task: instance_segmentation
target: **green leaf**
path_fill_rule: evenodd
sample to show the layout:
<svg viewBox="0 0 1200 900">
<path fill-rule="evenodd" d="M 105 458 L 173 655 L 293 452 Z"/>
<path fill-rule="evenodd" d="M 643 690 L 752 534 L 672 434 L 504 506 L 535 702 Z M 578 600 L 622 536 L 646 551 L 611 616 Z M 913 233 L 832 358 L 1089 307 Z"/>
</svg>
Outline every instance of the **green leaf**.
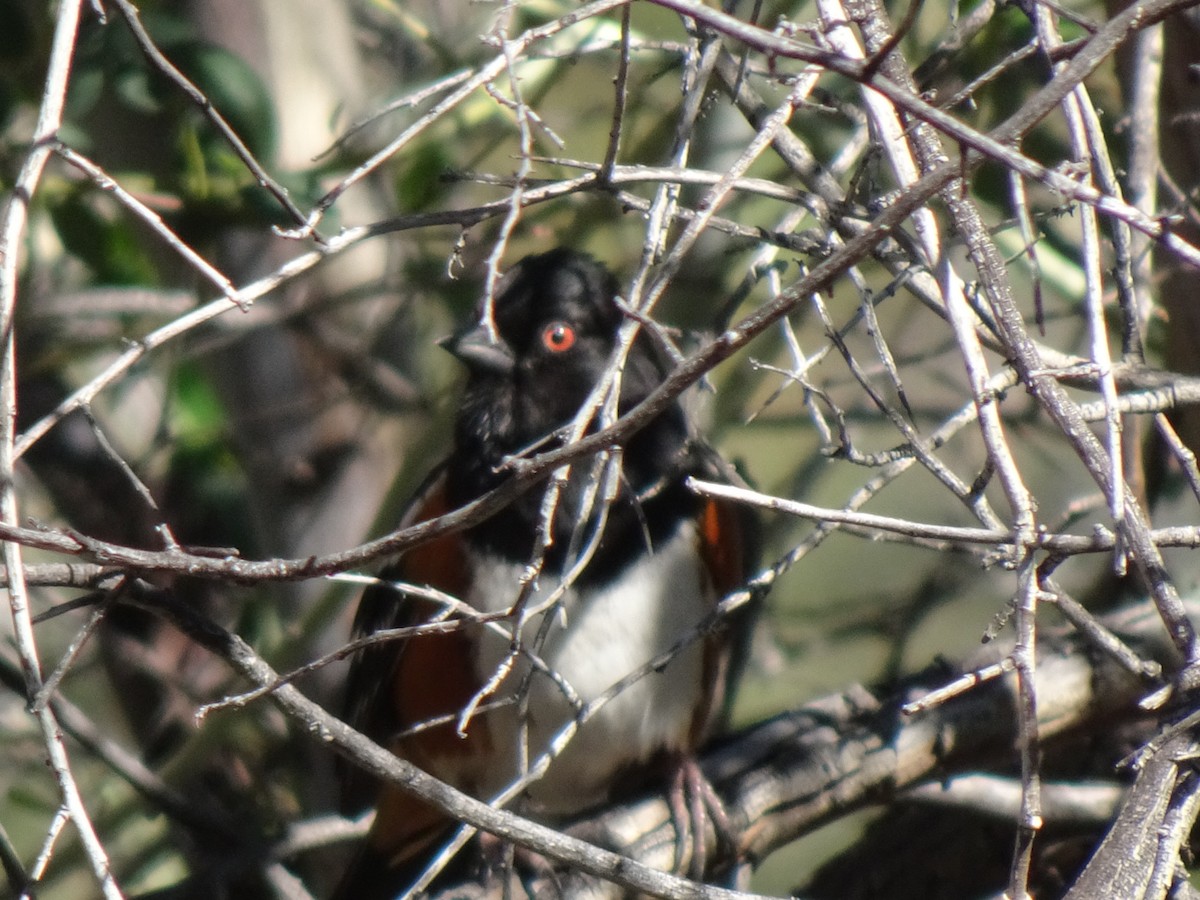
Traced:
<svg viewBox="0 0 1200 900">
<path fill-rule="evenodd" d="M 276 151 L 277 129 L 273 102 L 262 81 L 248 64 L 225 50 L 211 45 L 195 42 L 173 48 L 173 61 L 205 94 L 255 156 L 265 163 Z"/>
<path fill-rule="evenodd" d="M 109 198 L 99 197 L 89 190 L 73 190 L 62 201 L 50 207 L 49 212 L 60 239 L 69 252 L 84 262 L 95 272 L 98 281 L 114 285 L 154 284 L 158 281 L 156 267 L 143 248 L 147 235 L 126 217 L 115 215 L 111 217 L 101 212 L 99 203 Z"/>
</svg>

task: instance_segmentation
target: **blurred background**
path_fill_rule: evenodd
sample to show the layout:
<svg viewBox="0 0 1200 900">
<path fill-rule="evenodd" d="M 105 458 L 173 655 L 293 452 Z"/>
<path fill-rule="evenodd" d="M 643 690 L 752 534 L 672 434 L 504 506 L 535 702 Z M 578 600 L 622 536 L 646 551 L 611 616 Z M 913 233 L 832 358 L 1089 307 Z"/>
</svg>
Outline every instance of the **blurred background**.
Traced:
<svg viewBox="0 0 1200 900">
<path fill-rule="evenodd" d="M 20 247 L 15 332 L 19 433 L 30 436 L 15 473 L 21 520 L 138 548 L 186 546 L 249 559 L 299 558 L 344 550 L 394 529 L 398 509 L 445 449 L 461 374 L 435 341 L 467 319 L 490 273 L 563 243 L 595 254 L 631 288 L 642 265 L 667 286 L 653 313 L 685 354 L 770 301 L 884 208 L 901 187 L 855 81 L 752 49 L 649 2 L 566 23 L 577 2 L 449 3 L 382 0 L 146 0 L 137 19 L 118 3 L 83 10 L 59 140 L 96 169 L 54 155 L 33 197 Z M 38 652 L 47 674 L 62 666 L 55 696 L 76 779 L 122 888 L 131 896 L 323 897 L 345 849 L 299 833 L 337 809 L 331 757 L 264 699 L 197 717 L 200 706 L 247 689 L 226 665 L 153 615 L 118 602 L 109 586 L 62 586 L 61 576 L 31 590 Z M 982 447 L 962 358 L 908 224 L 826 291 L 716 368 L 692 393 L 704 433 L 762 492 L 835 509 L 854 507 L 918 522 L 978 527 L 980 495 L 1004 524 L 1013 517 Z M 967 655 L 1008 611 L 1017 580 L 995 552 L 817 532 L 814 523 L 769 513 L 764 563 L 778 568 L 734 715 L 741 726 L 853 684 L 887 685 L 936 661 Z M 1105 222 L 1099 249 L 1086 243 L 1077 204 L 1032 181 L 1019 204 L 1007 171 L 987 162 L 962 187 L 983 212 L 1030 330 L 1055 367 L 1093 359 L 1086 267 L 1097 262 L 1113 358 L 1194 372 L 1196 330 L 1185 325 L 1195 274 L 1137 241 L 1122 257 Z M 926 99 L 983 132 L 1015 113 L 1054 73 L 1020 4 L 919 5 L 898 45 Z M 1150 104 L 1129 102 L 1140 52 L 1132 40 L 1086 82 L 1106 149 L 1127 190 L 1169 185 L 1136 197 L 1190 235 L 1194 223 L 1196 79 L 1186 76 L 1200 38 L 1180 19 Z M 358 586 L 329 579 L 249 585 L 159 572 L 154 581 L 239 634 L 282 673 L 336 650 L 346 639 Z M 7 861 L 29 870 L 46 846 L 60 802 L 10 638 L 0 651 L 0 815 Z M 1094 480 L 1020 384 L 1001 397 L 1008 442 L 1046 528 L 1088 534 L 1109 515 Z M 13 190 L 41 102 L 57 6 L 32 0 L 0 0 L 0 187 Z M 1196 523 L 1195 499 L 1149 417 L 1125 420 L 1126 476 L 1160 525 Z M 806 837 L 761 866 L 754 889 L 777 894 L 802 884 L 878 813 L 866 810 Z M 212 282 L 94 175 L 99 169 L 239 289 L 276 279 L 252 305 L 164 335 L 185 316 L 221 299 Z M 795 96 L 783 136 L 761 149 L 673 271 L 662 267 L 720 176 L 744 161 L 762 122 Z M 1140 587 L 1114 575 L 1110 554 L 1068 559 L 1055 576 L 1073 595 L 1102 610 Z M 70 827 L 55 841 L 39 898 L 95 896 L 90 867 Z M 731 13 L 820 46 L 819 10 L 811 3 L 738 2 Z M 1035 126 L 1020 148 L 1048 168 L 1081 171 L 1061 113 Z M 1054 30 L 1069 49 L 1117 11 L 1082 0 L 1054 10 Z M 335 661 L 301 677 L 304 692 L 336 711 L 343 664 Z M 1177 550 L 1167 560 L 1182 592 L 1195 586 L 1194 554 Z M 183 78 L 222 116 L 245 149 L 241 153 L 184 87 Z M 1085 365 L 1069 388 L 1082 403 L 1100 398 Z M 1164 168 L 1139 169 L 1136 136 L 1147 137 Z M 951 256 L 970 289 L 976 276 L 950 229 Z M 149 349 L 110 378 L 105 369 L 145 340 Z M 319 207 L 314 236 L 283 233 Z M 1134 292 L 1118 292 L 1114 273 L 1132 273 Z M 71 561 L 31 550 L 30 565 Z M 1194 432 L 1182 414 L 1172 419 L 1186 444 Z M 268 190 L 247 157 L 276 183 Z"/>
</svg>

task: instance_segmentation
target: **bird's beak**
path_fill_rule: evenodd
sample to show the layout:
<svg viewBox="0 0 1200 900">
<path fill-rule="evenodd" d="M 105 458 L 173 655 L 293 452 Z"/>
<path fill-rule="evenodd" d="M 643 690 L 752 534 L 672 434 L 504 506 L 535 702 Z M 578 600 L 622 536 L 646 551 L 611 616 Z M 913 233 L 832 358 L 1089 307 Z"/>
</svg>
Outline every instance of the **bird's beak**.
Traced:
<svg viewBox="0 0 1200 900">
<path fill-rule="evenodd" d="M 510 374 L 515 366 L 515 358 L 510 347 L 482 322 L 480 322 L 437 342 L 472 370 L 497 374 Z"/>
</svg>

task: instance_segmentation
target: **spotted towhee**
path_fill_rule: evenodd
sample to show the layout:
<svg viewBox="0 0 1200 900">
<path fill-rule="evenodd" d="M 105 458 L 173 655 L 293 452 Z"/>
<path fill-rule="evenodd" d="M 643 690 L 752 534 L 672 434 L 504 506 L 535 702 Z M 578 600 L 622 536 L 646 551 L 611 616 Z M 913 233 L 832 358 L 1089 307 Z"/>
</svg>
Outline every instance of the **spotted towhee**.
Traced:
<svg viewBox="0 0 1200 900">
<path fill-rule="evenodd" d="M 347 695 L 348 719 L 363 732 L 430 773 L 479 798 L 491 799 L 517 779 L 586 705 L 640 668 L 648 669 L 586 720 L 543 774 L 526 787 L 523 801 L 531 815 L 561 820 L 609 800 L 688 760 L 719 718 L 749 631 L 749 611 L 685 646 L 664 665 L 645 666 L 686 637 L 751 570 L 754 521 L 744 508 L 700 498 L 683 484 L 689 475 L 729 480 L 731 470 L 691 434 L 683 409 L 674 402 L 605 461 L 576 459 L 553 504 L 547 503 L 547 480 L 480 525 L 416 546 L 383 573 L 390 585 L 368 588 L 357 612 L 356 633 L 457 618 L 460 628 L 369 646 L 353 660 Z M 666 362 L 651 337 L 642 328 L 618 368 L 613 369 L 623 313 L 614 276 L 587 255 L 562 248 L 522 260 L 505 276 L 476 324 L 444 344 L 469 370 L 449 457 L 427 482 L 404 520 L 428 520 L 478 498 L 508 478 L 504 463 L 513 456 L 563 445 L 570 425 L 607 373 L 617 372 L 620 414 L 646 397 L 663 379 Z M 441 814 L 387 783 L 375 794 L 376 817 L 364 847 L 336 896 L 344 898 L 393 897 L 408 885 L 449 824 Z M 406 585 L 435 588 L 480 613 L 514 613 L 483 623 Z"/>
</svg>

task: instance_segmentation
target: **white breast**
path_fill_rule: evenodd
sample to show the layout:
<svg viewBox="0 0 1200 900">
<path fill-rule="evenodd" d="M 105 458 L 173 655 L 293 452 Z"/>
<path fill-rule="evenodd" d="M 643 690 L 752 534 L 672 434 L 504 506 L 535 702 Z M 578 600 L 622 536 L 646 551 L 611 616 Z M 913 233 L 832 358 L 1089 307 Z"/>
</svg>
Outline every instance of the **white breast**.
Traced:
<svg viewBox="0 0 1200 900">
<path fill-rule="evenodd" d="M 589 591 L 585 602 L 578 590 L 568 588 L 558 607 L 548 613 L 552 622 L 539 656 L 586 704 L 596 699 L 616 683 L 661 654 L 694 629 L 712 607 L 713 591 L 697 555 L 697 533 L 690 523 L 605 588 Z M 566 814 L 605 800 L 613 777 L 662 751 L 684 747 L 694 723 L 699 692 L 703 689 L 703 647 L 698 640 L 673 657 L 670 663 L 645 675 L 608 702 L 576 734 L 543 778 L 528 790 L 532 799 L 549 813 Z M 575 715 L 561 688 L 542 673 L 534 673 L 529 683 L 528 733 L 531 758 L 542 752 Z M 510 608 L 523 567 L 492 557 L 478 566 L 471 583 L 485 587 L 465 599 L 478 609 L 495 612 Z M 514 706 L 488 715 L 488 726 L 502 762 L 488 778 L 492 792 L 504 788 L 519 769 L 520 723 Z M 503 638 L 492 634 L 480 659 L 479 677 L 490 679 L 509 649 Z M 524 660 L 507 678 L 497 696 L 512 698 L 531 668 Z M 531 650 L 543 620 L 541 615 L 526 623 L 521 638 Z M 529 605 L 534 606 L 557 587 L 545 575 Z"/>
</svg>

